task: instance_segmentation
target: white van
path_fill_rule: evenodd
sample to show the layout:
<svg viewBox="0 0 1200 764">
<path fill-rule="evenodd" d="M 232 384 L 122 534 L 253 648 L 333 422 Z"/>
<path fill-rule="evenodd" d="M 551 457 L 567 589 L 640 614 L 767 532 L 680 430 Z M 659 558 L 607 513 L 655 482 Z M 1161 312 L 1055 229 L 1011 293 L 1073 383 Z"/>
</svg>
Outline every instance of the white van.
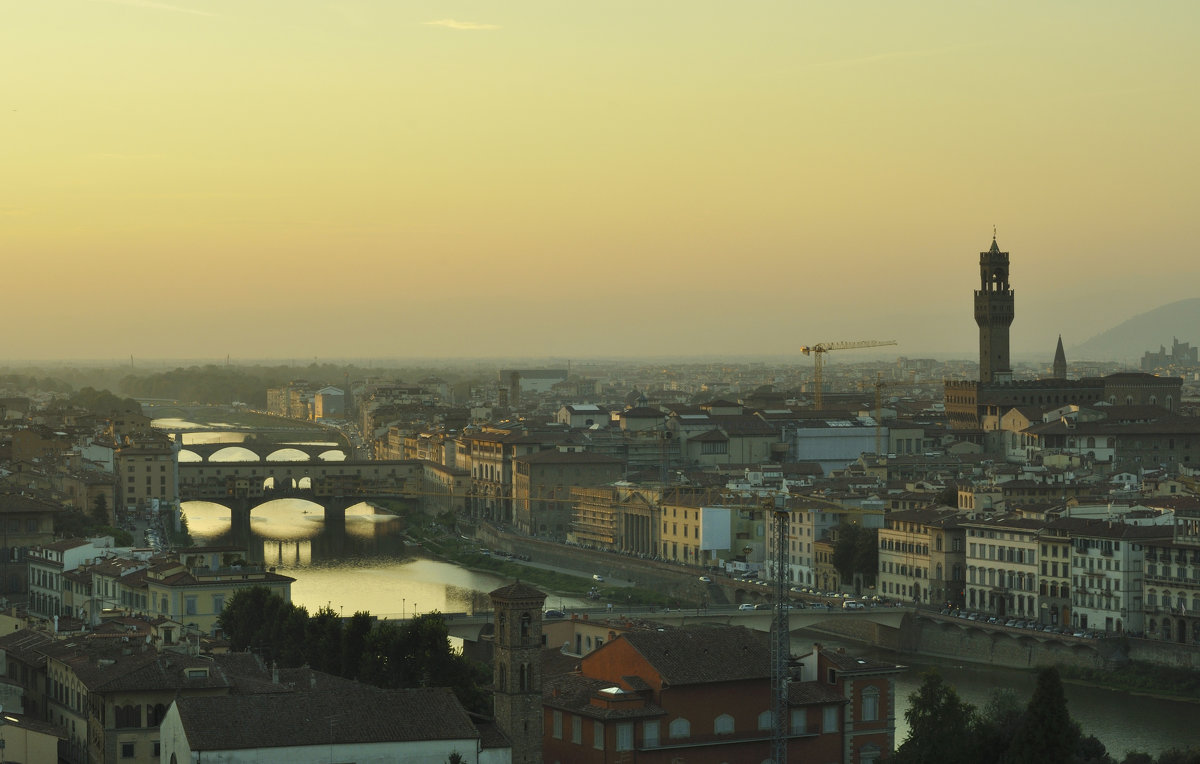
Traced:
<svg viewBox="0 0 1200 764">
<path fill-rule="evenodd" d="M 843 609 L 852 610 L 865 609 L 865 605 L 863 603 L 856 600 L 847 600 L 842 603 Z"/>
</svg>

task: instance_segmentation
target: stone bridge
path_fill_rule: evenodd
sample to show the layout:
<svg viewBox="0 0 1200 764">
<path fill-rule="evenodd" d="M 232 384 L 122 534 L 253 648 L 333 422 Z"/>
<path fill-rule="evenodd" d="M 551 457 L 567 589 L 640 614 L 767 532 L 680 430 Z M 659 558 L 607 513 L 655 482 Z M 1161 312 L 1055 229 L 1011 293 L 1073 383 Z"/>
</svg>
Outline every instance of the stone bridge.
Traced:
<svg viewBox="0 0 1200 764">
<path fill-rule="evenodd" d="M 182 445 L 180 449 L 181 465 L 195 461 L 182 458 L 183 454 L 190 453 L 199 457 L 200 462 L 213 462 L 213 456 L 228 449 L 244 449 L 253 453 L 261 461 L 266 461 L 283 452 L 299 451 L 305 454 L 310 461 L 319 461 L 335 454 L 337 458 L 329 461 L 341 461 L 346 452 L 343 444 L 333 441 L 314 443 L 293 443 L 278 441 L 265 441 L 256 439 L 240 442 L 206 443 L 191 443 Z M 194 431 L 186 429 L 185 433 Z"/>
<path fill-rule="evenodd" d="M 318 502 L 322 499 L 379 496 L 405 497 L 419 495 L 424 472 L 423 462 L 415 460 L 353 461 L 320 462 L 298 461 L 224 462 L 180 462 L 178 466 L 180 501 L 203 500 L 225 503 L 232 499 L 269 500 L 274 492 L 289 492 L 287 496 L 310 499 Z"/>
<path fill-rule="evenodd" d="M 676 626 L 689 626 L 701 624 L 739 625 L 759 631 L 769 631 L 774 613 L 769 610 L 755 610 L 745 611 L 730 607 L 669 610 L 633 607 L 620 609 L 619 613 L 609 612 L 606 608 L 572 609 L 572 614 L 588 619 L 580 623 L 604 624 L 606 618 L 615 621 L 633 621 Z M 819 625 L 854 622 L 866 626 L 901 629 L 906 617 L 911 617 L 915 611 L 910 607 L 880 607 L 855 610 L 798 609 L 789 611 L 789 631 L 796 631 Z M 450 635 L 469 641 L 478 641 L 481 635 L 492 631 L 492 612 L 482 612 L 473 614 L 456 613 L 442 614 Z M 563 621 L 543 621 L 543 627 Z"/>
</svg>

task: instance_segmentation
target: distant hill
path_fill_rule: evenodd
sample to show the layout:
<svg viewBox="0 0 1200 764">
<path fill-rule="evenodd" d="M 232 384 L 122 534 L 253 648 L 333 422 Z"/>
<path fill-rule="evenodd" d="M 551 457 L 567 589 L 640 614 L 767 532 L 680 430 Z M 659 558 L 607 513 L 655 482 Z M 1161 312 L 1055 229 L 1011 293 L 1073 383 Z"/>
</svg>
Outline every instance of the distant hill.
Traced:
<svg viewBox="0 0 1200 764">
<path fill-rule="evenodd" d="M 1140 360 L 1146 351 L 1157 351 L 1161 345 L 1170 350 L 1173 337 L 1195 345 L 1200 344 L 1200 298 L 1191 298 L 1171 303 L 1134 317 L 1069 349 L 1067 355 L 1069 361 L 1099 360 L 1122 361 Z"/>
</svg>

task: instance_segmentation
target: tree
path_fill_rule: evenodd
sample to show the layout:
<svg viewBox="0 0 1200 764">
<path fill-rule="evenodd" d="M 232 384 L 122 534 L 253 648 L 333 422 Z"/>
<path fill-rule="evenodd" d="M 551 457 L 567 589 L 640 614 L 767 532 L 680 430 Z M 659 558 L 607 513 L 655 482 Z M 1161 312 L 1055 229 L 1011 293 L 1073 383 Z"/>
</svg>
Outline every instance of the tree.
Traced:
<svg viewBox="0 0 1200 764">
<path fill-rule="evenodd" d="M 874 585 L 878 569 L 878 530 L 863 528 L 858 535 L 855 545 L 854 564 L 855 572 L 862 577 L 862 581 L 867 585 Z M 855 591 L 860 591 L 857 586 Z"/>
<path fill-rule="evenodd" d="M 1010 741 L 1020 721 L 1023 709 L 1015 693 L 1010 689 L 995 689 L 991 693 L 987 702 L 976 718 L 972 734 L 975 764 L 1000 764 Z"/>
<path fill-rule="evenodd" d="M 107 495 L 103 493 L 98 493 L 93 500 L 92 513 L 92 517 L 95 522 L 100 525 L 108 525 L 110 522 L 108 507 Z"/>
<path fill-rule="evenodd" d="M 957 508 L 958 504 L 958 489 L 957 485 L 953 483 L 948 483 L 942 490 L 938 492 L 936 500 L 939 505 L 949 507 Z"/>
<path fill-rule="evenodd" d="M 491 678 L 486 668 L 467 659 L 450 645 L 448 631 L 442 616 L 436 612 L 419 616 L 401 625 L 376 621 L 367 612 L 358 612 L 345 623 L 331 608 L 323 608 L 310 617 L 306 609 L 287 602 L 263 586 L 239 590 L 226 604 L 219 618 L 220 627 L 229 639 L 234 650 L 255 650 L 267 661 L 286 668 L 306 664 L 318 670 L 386 688 L 450 687 L 468 711 L 485 712 L 489 704 L 485 689 Z"/>
<path fill-rule="evenodd" d="M 904 715 L 910 726 L 909 736 L 897 750 L 894 760 L 895 764 L 936 764 L 971 761 L 972 731 L 976 717 L 975 707 L 961 700 L 952 686 L 946 684 L 935 669 L 924 673 L 921 686 L 909 696 L 910 707 Z"/>
<path fill-rule="evenodd" d="M 868 529 L 854 523 L 843 523 L 837 529 L 837 539 L 834 545 L 832 562 L 843 582 L 858 581 L 858 577 L 869 584 L 874 582 L 878 566 L 878 535 L 876 529 Z"/>
<path fill-rule="evenodd" d="M 1070 717 L 1060 677 L 1055 667 L 1040 669 L 1034 692 L 1009 745 L 1004 761 L 1013 764 L 1060 764 L 1071 761 L 1078 749 L 1081 738 L 1079 727 Z"/>
</svg>

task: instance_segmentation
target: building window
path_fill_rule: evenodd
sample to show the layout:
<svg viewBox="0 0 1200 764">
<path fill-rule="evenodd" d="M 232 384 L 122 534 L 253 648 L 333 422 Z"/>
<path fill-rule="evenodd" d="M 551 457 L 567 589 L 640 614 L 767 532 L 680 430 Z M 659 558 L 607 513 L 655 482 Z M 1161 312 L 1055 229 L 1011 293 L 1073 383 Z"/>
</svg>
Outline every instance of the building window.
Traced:
<svg viewBox="0 0 1200 764">
<path fill-rule="evenodd" d="M 759 714 L 757 722 L 759 730 L 770 730 L 773 725 L 773 715 L 771 711 L 767 710 Z"/>
<path fill-rule="evenodd" d="M 582 738 L 582 721 L 580 716 L 572 716 L 572 742 L 580 746 Z"/>
<path fill-rule="evenodd" d="M 187 596 L 184 598 L 185 608 L 185 615 L 197 615 L 197 596 Z"/>
<path fill-rule="evenodd" d="M 669 729 L 669 737 L 674 739 L 679 738 L 685 738 L 690 736 L 690 724 L 688 720 L 684 718 L 678 718 L 670 722 Z"/>
<path fill-rule="evenodd" d="M 604 750 L 604 725 L 596 721 L 593 721 L 593 747 L 597 750 Z"/>
<path fill-rule="evenodd" d="M 628 751 L 633 750 L 634 745 L 633 723 L 629 722 L 616 724 L 616 751 Z"/>
<path fill-rule="evenodd" d="M 552 736 L 556 739 L 562 739 L 562 712 L 558 710 L 554 710 L 552 713 Z"/>
<path fill-rule="evenodd" d="M 134 758 L 135 754 L 135 742 L 123 742 L 121 745 L 121 754 L 122 758 Z"/>
<path fill-rule="evenodd" d="M 822 729 L 823 733 L 832 733 L 838 731 L 838 714 L 839 708 L 836 706 L 828 706 L 823 709 L 823 720 Z"/>
<path fill-rule="evenodd" d="M 879 719 L 879 692 L 877 688 L 869 687 L 862 692 L 862 721 L 875 721 Z"/>
<path fill-rule="evenodd" d="M 734 732 L 734 720 L 732 716 L 728 714 L 724 714 L 717 716 L 714 722 L 714 734 L 730 734 Z"/>
<path fill-rule="evenodd" d="M 660 732 L 659 721 L 656 720 L 644 721 L 643 728 L 643 743 L 644 747 L 657 747 L 659 744 L 659 736 Z"/>
<path fill-rule="evenodd" d="M 791 732 L 794 734 L 807 734 L 807 710 L 803 708 L 794 708 L 791 712 Z"/>
</svg>

